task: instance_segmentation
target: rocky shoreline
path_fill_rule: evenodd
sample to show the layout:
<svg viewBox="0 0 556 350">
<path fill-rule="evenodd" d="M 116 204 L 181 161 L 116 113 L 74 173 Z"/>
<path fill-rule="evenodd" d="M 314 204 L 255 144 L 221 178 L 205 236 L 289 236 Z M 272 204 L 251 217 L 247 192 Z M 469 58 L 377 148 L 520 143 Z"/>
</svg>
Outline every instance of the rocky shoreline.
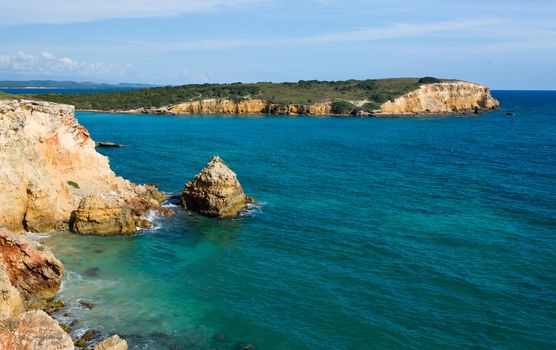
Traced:
<svg viewBox="0 0 556 350">
<path fill-rule="evenodd" d="M 153 224 L 146 219 L 147 214 L 154 211 L 162 215 L 173 215 L 174 211 L 164 207 L 165 195 L 153 184 L 138 185 L 117 176 L 110 168 L 108 158 L 94 150 L 99 144 L 92 140 L 87 130 L 75 120 L 73 106 L 25 100 L 0 100 L 0 193 L 0 208 L 3 214 L 0 218 L 0 344 L 6 344 L 5 350 L 25 349 L 30 343 L 34 350 L 59 349 L 126 350 L 127 342 L 116 335 L 103 340 L 93 331 L 88 331 L 77 339 L 70 338 L 71 324 L 59 324 L 49 315 L 63 306 L 63 302 L 56 299 L 64 273 L 64 266 L 46 247 L 23 234 L 29 232 L 41 233 L 68 231 L 81 235 L 134 235 L 142 228 L 150 228 Z M 417 90 L 384 104 L 376 116 L 392 117 L 478 112 L 498 108 L 498 102 L 491 97 L 488 89 L 476 84 L 456 82 L 423 85 Z M 205 216 L 222 219 L 234 218 L 256 201 L 246 195 L 234 172 L 218 157 L 213 157 L 203 169 L 185 185 L 179 197 L 180 206 Z M 252 114 L 263 113 L 291 115 L 326 115 L 334 113 L 332 103 L 276 106 L 261 100 L 235 102 L 214 100 L 187 102 L 163 109 L 139 111 L 158 114 L 227 113 Z M 85 302 L 83 307 L 91 307 Z"/>
<path fill-rule="evenodd" d="M 64 272 L 64 266 L 50 251 L 47 247 L 23 235 L 15 234 L 5 229 L 0 228 L 0 342 L 3 350 L 35 349 L 40 350 L 71 350 L 75 348 L 99 350 L 127 350 L 127 342 L 115 335 L 105 339 L 99 339 L 96 332 L 90 331 L 81 337 L 74 339 L 70 336 L 71 326 L 57 322 L 51 315 L 64 305 L 63 301 L 56 299 L 56 295 L 60 289 Z"/>
<path fill-rule="evenodd" d="M 370 101 L 347 101 L 356 108 L 349 113 L 343 113 L 336 110 L 334 101 L 330 101 L 308 104 L 300 104 L 294 103 L 288 104 L 259 99 L 249 99 L 238 101 L 227 99 L 217 99 L 213 98 L 193 101 L 187 101 L 169 106 L 123 110 L 119 109 L 105 110 L 79 110 L 86 112 L 94 112 L 128 114 L 176 115 L 207 114 L 262 115 L 307 116 L 324 116 L 335 115 L 340 116 L 383 117 L 397 118 L 402 117 L 435 116 L 462 114 L 477 114 L 494 110 L 499 108 L 499 102 L 491 96 L 490 89 L 478 84 L 460 81 L 449 81 L 422 85 L 417 89 L 390 101 L 385 102 L 378 108 L 372 111 L 357 109 Z"/>
<path fill-rule="evenodd" d="M 49 315 L 64 306 L 63 301 L 56 299 L 64 273 L 64 266 L 46 247 L 27 236 L 28 232 L 41 233 L 69 231 L 79 235 L 135 235 L 140 228 L 149 228 L 153 225 L 144 216 L 153 211 L 165 216 L 174 215 L 174 211 L 163 206 L 166 196 L 153 184 L 138 185 L 115 175 L 111 169 L 107 158 L 96 152 L 94 142 L 86 129 L 76 121 L 73 106 L 23 100 L 1 100 L 0 105 L 0 159 L 2 163 L 0 170 L 0 210 L 4 213 L 0 217 L 0 342 L 3 350 L 31 349 L 36 350 L 68 350 L 76 348 L 99 350 L 126 350 L 127 342 L 115 335 L 102 341 L 97 332 L 89 331 L 74 340 L 69 334 L 73 323 L 60 325 Z M 245 195 L 235 173 L 229 169 L 219 157 L 213 157 L 205 168 L 187 184 L 181 195 L 183 206 L 202 215 L 221 218 L 230 218 L 238 215 L 253 200 Z M 84 307 L 91 308 L 92 304 L 81 302 Z"/>
</svg>

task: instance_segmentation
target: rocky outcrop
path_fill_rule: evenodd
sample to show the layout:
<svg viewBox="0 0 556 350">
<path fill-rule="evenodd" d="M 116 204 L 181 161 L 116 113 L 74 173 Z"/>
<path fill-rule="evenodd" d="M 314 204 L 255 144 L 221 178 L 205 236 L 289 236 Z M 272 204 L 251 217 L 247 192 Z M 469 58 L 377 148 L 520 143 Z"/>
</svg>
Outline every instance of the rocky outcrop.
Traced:
<svg viewBox="0 0 556 350">
<path fill-rule="evenodd" d="M 311 104 L 306 105 L 302 104 L 282 104 L 260 99 L 234 101 L 227 99 L 207 99 L 203 100 L 186 102 L 163 108 L 158 110 L 160 114 L 265 114 L 288 115 L 327 115 L 332 114 L 332 103 L 328 102 Z"/>
<path fill-rule="evenodd" d="M 124 235 L 137 233 L 135 222 L 131 214 L 131 209 L 112 200 L 107 200 L 98 196 L 91 195 L 82 199 L 70 222 L 71 230 L 76 233 L 84 235 L 111 235 L 115 234 Z"/>
<path fill-rule="evenodd" d="M 118 335 L 114 335 L 100 342 L 93 347 L 93 350 L 127 350 L 128 348 L 127 342 L 119 337 Z"/>
<path fill-rule="evenodd" d="M 17 289 L 28 303 L 32 303 L 53 297 L 58 291 L 60 287 L 64 271 L 64 267 L 60 261 L 56 259 L 49 249 L 37 242 L 20 235 L 14 234 L 4 229 L 0 229 L 0 263 L 4 264 L 11 284 Z"/>
<path fill-rule="evenodd" d="M 73 350 L 74 346 L 71 337 L 60 327 L 58 323 L 43 311 L 39 310 L 33 310 L 21 314 L 9 320 L 0 321 L 0 345 L 2 350 Z"/>
<path fill-rule="evenodd" d="M 245 195 L 235 173 L 224 163 L 220 157 L 214 156 L 209 162 L 192 180 L 187 183 L 180 197 L 181 204 L 189 209 L 198 213 L 209 217 L 228 218 L 237 216 L 248 204 L 254 202 L 251 198 Z"/>
<path fill-rule="evenodd" d="M 25 308 L 23 299 L 21 295 L 17 289 L 12 285 L 7 272 L 5 265 L 0 261 L 0 321 L 8 319 L 16 316 L 23 312 Z"/>
<path fill-rule="evenodd" d="M 31 310 L 37 308 L 44 308 L 47 304 L 48 300 L 54 296 L 60 287 L 62 275 L 64 270 L 63 266 L 46 247 L 24 236 L 14 234 L 4 229 L 0 229 L 0 350 L 19 350 L 24 349 L 35 350 L 73 350 L 73 343 L 71 337 L 62 329 L 58 323 L 42 310 Z"/>
<path fill-rule="evenodd" d="M 403 115 L 457 113 L 455 112 L 482 111 L 495 109 L 499 107 L 499 102 L 492 97 L 490 91 L 487 87 L 478 84 L 460 81 L 450 81 L 438 83 L 425 84 L 416 90 L 395 99 L 387 102 L 382 105 L 378 114 Z"/>
<path fill-rule="evenodd" d="M 96 152 L 94 142 L 85 128 L 80 125 L 74 117 L 74 107 L 66 105 L 20 100 L 0 100 L 0 181 L 0 226 L 6 227 L 14 232 L 44 232 L 67 229 L 71 213 L 76 209 L 83 198 L 89 195 L 96 195 L 122 204 L 135 203 L 148 203 L 143 198 L 146 192 L 145 186 L 137 186 L 115 175 L 110 168 L 108 159 Z M 150 208 L 137 208 L 132 210 L 146 211 Z"/>
</svg>

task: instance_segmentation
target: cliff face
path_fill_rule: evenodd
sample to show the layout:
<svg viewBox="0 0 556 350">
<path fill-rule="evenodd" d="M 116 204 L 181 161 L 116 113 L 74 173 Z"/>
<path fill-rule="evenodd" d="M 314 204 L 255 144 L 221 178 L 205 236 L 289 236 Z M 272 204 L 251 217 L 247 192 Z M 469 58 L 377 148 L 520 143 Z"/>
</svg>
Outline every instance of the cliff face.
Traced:
<svg viewBox="0 0 556 350">
<path fill-rule="evenodd" d="M 30 101 L 0 100 L 0 212 L 0 227 L 5 227 L 15 232 L 29 231 L 36 232 L 45 232 L 68 228 L 68 222 L 71 214 L 77 207 L 82 198 L 93 193 L 113 201 L 128 203 L 133 201 L 145 190 L 143 186 L 137 186 L 122 178 L 116 176 L 110 168 L 108 159 L 95 151 L 95 144 L 86 129 L 81 126 L 73 116 L 74 110 L 72 106 Z"/>
<path fill-rule="evenodd" d="M 413 91 L 383 104 L 376 114 L 404 116 L 418 114 L 438 114 L 480 110 L 491 110 L 499 107 L 499 102 L 492 97 L 488 88 L 478 84 L 460 81 L 452 81 L 440 83 L 425 84 Z M 203 100 L 186 102 L 158 109 L 144 110 L 145 113 L 175 114 L 256 114 L 295 115 L 311 115 L 316 116 L 334 114 L 333 102 L 326 102 L 310 104 L 284 104 L 258 99 L 237 102 L 227 99 L 207 99 Z M 357 105 L 364 105 L 367 101 L 350 101 Z M 364 111 L 361 115 L 369 115 Z"/>
<path fill-rule="evenodd" d="M 431 113 L 437 114 L 470 111 L 477 109 L 482 110 L 489 110 L 499 108 L 499 102 L 492 97 L 488 88 L 478 84 L 460 81 L 426 84 L 415 90 L 392 101 L 388 101 L 382 105 L 379 114 L 405 115 Z"/>
<path fill-rule="evenodd" d="M 162 109 L 170 114 L 263 114 L 294 115 L 324 115 L 332 113 L 332 103 L 318 103 L 309 105 L 295 104 L 279 104 L 259 99 L 248 100 L 244 100 L 236 102 L 228 99 L 205 99 L 205 100 L 185 102 Z"/>
<path fill-rule="evenodd" d="M 245 114 L 265 113 L 268 105 L 264 100 L 247 100 L 236 102 L 226 99 L 204 99 L 206 100 L 186 102 L 169 107 L 168 110 L 173 113 L 180 114 L 213 114 L 217 113 L 222 114 L 246 113 Z"/>
</svg>

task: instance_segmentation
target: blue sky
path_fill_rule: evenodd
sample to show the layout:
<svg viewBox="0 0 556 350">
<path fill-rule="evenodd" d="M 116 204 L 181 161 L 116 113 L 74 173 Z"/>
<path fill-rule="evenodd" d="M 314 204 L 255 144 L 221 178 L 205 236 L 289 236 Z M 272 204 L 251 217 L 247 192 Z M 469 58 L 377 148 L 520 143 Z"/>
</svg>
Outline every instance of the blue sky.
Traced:
<svg viewBox="0 0 556 350">
<path fill-rule="evenodd" d="M 437 0 L 296 0 L 30 0 L 4 1 L 0 2 L 0 79 L 61 79 L 103 82 L 139 82 L 161 84 L 216 82 L 295 81 L 302 79 L 337 80 L 416 76 L 433 76 L 468 80 L 486 84 L 495 89 L 556 89 L 556 1 L 550 0 Z"/>
</svg>

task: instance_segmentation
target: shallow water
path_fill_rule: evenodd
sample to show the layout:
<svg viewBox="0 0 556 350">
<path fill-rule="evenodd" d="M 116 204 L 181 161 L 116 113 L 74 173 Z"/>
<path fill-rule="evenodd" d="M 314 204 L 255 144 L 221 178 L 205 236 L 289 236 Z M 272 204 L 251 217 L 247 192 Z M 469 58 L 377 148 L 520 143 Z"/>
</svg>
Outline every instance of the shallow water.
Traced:
<svg viewBox="0 0 556 350">
<path fill-rule="evenodd" d="M 70 303 L 70 317 L 80 319 L 78 332 L 88 327 L 125 336 L 133 349 L 236 349 L 240 343 L 254 344 L 258 349 L 481 349 L 544 349 L 556 347 L 556 92 L 501 92 L 495 92 L 505 109 L 516 111 L 516 117 L 508 118 L 500 111 L 474 118 L 405 119 L 240 117 L 176 117 L 77 113 L 77 117 L 97 141 L 111 141 L 129 145 L 118 149 L 98 149 L 109 157 L 115 172 L 138 183 L 157 183 L 165 191 L 177 191 L 216 153 L 238 174 L 246 192 L 264 204 L 244 217 L 228 221 L 207 219 L 180 209 L 175 217 L 156 219 L 157 229 L 144 231 L 137 237 L 80 237 L 68 234 L 53 235 L 47 242 L 69 270 L 60 296 Z M 80 299 L 95 303 L 91 311 L 77 305 Z"/>
</svg>

